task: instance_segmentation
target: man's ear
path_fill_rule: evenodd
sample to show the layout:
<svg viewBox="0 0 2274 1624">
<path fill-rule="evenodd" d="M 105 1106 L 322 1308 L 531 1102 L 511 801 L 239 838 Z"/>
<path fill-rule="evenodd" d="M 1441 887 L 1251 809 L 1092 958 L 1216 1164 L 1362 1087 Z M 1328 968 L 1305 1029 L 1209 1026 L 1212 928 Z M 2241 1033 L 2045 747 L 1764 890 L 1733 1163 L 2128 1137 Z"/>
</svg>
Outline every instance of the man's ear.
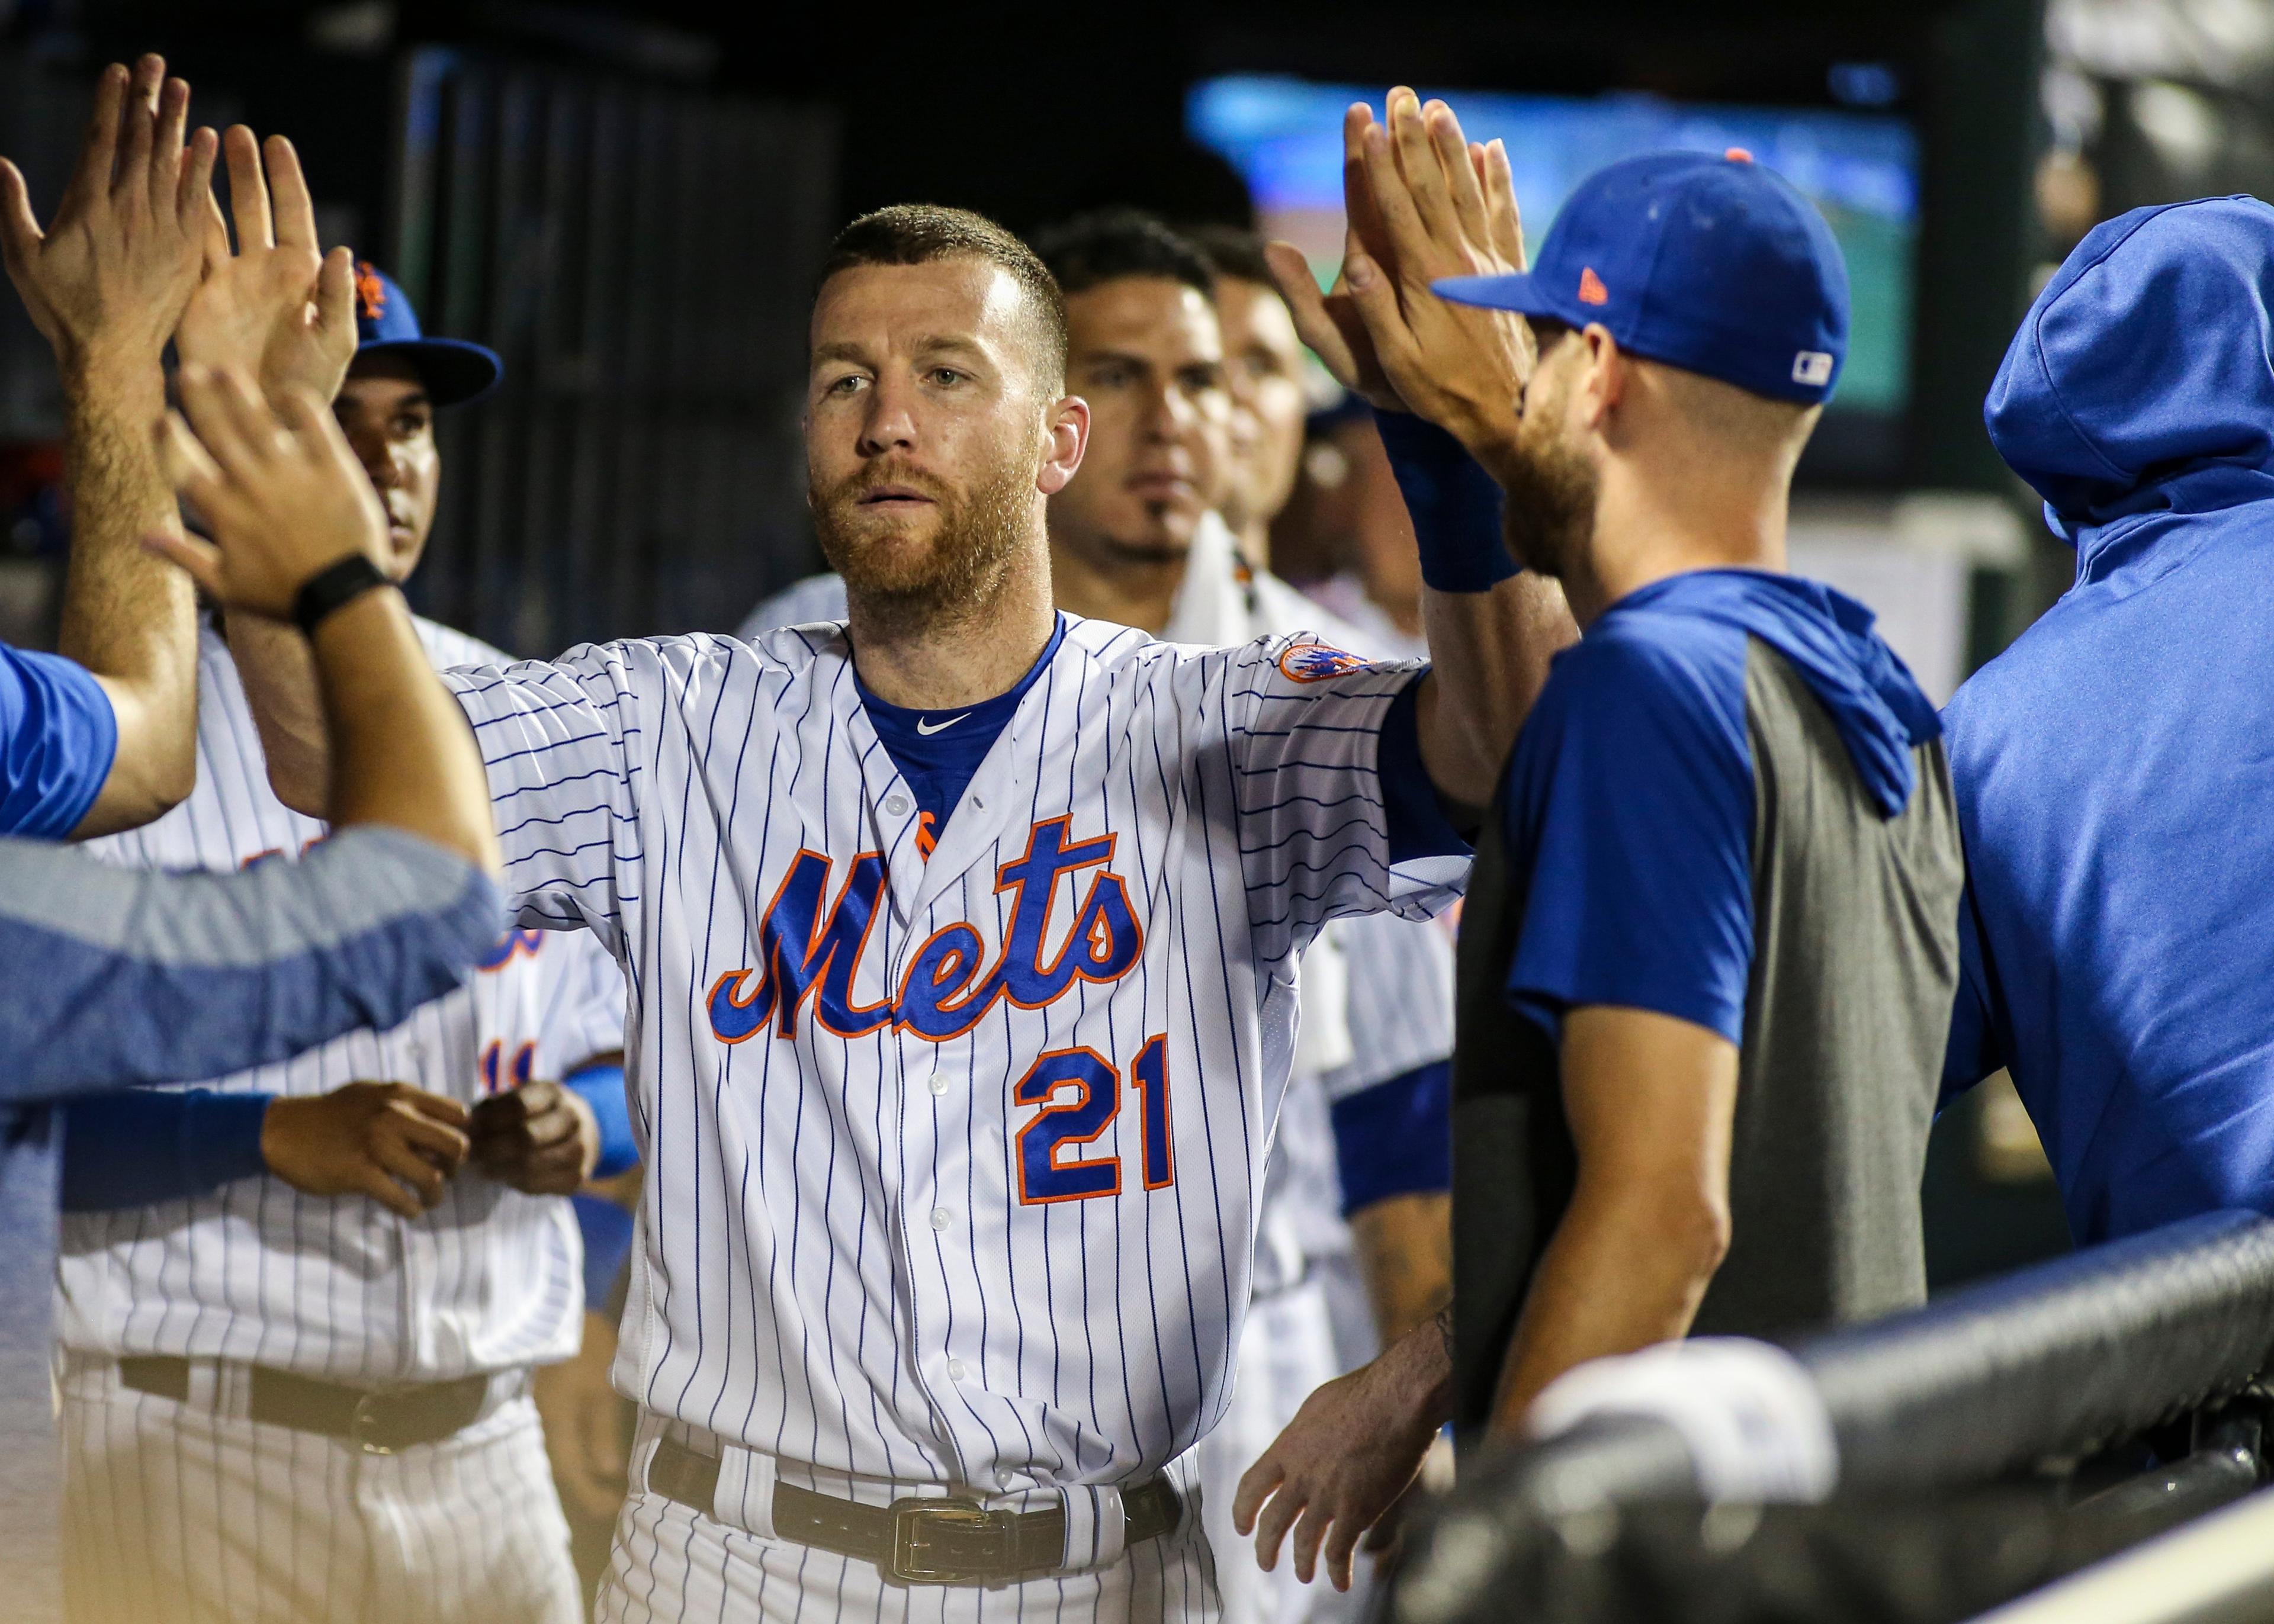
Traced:
<svg viewBox="0 0 2274 1624">
<path fill-rule="evenodd" d="M 1087 402 L 1077 396 L 1065 396 L 1051 405 L 1047 417 L 1044 458 L 1037 476 L 1036 487 L 1045 497 L 1057 494 L 1073 480 L 1085 452 L 1091 416 Z"/>
<path fill-rule="evenodd" d="M 1615 337 L 1601 323 L 1590 323 L 1579 335 L 1585 346 L 1584 374 L 1578 384 L 1578 394 L 1587 428 L 1602 432 L 1610 416 L 1621 403 L 1630 380 L 1631 367 Z"/>
</svg>

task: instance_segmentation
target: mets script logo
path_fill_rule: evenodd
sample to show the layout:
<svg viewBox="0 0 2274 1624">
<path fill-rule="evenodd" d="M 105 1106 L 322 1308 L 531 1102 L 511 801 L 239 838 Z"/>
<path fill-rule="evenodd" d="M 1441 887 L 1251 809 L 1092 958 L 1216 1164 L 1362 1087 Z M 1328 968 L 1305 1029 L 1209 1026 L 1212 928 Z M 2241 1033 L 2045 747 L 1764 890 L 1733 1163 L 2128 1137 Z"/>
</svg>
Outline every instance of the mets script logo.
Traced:
<svg viewBox="0 0 2274 1624">
<path fill-rule="evenodd" d="M 939 929 L 915 950 L 895 996 L 859 1005 L 853 989 L 885 883 L 884 857 L 872 851 L 854 857 L 833 904 L 826 906 L 833 862 L 823 853 L 800 851 L 759 921 L 760 964 L 721 974 L 706 995 L 709 1023 L 721 1042 L 740 1043 L 769 1026 L 780 1039 L 795 1037 L 801 1006 L 812 998 L 816 1020 L 830 1033 L 854 1038 L 892 1026 L 938 1042 L 968 1032 L 1001 999 L 1028 1010 L 1050 1004 L 1079 982 L 1111 983 L 1126 974 L 1142 956 L 1142 935 L 1122 877 L 1110 871 L 1117 836 L 1068 842 L 1069 818 L 1058 817 L 1033 825 L 1025 853 L 998 868 L 997 891 L 1014 898 L 1000 953 L 990 966 L 978 929 L 960 921 Z M 1050 912 L 1061 877 L 1094 869 L 1067 932 L 1051 951 Z"/>
<path fill-rule="evenodd" d="M 1367 667 L 1370 662 L 1359 657 L 1317 642 L 1293 643 L 1282 652 L 1277 663 L 1284 675 L 1297 682 L 1317 682 Z"/>
</svg>

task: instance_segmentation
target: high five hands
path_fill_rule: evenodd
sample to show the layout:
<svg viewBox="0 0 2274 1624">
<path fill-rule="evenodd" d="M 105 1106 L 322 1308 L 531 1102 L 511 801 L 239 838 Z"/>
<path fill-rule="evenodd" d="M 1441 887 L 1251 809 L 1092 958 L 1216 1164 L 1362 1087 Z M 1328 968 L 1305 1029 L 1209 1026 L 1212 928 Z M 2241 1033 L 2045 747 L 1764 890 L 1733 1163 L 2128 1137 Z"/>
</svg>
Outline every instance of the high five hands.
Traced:
<svg viewBox="0 0 2274 1624">
<path fill-rule="evenodd" d="M 183 312 L 175 341 L 183 364 L 240 367 L 255 375 L 265 396 L 279 409 L 295 390 L 305 391 L 328 405 L 336 395 L 356 350 L 352 252 L 344 246 L 320 254 L 312 198 L 290 141 L 273 135 L 263 144 L 245 126 L 234 126 L 222 138 L 237 238 L 235 252 L 217 201 L 209 195 L 203 235 L 203 275 Z"/>
<path fill-rule="evenodd" d="M 216 138 L 207 128 L 184 139 L 190 86 L 166 75 L 162 58 L 146 55 L 132 71 L 114 64 L 102 77 L 80 162 L 46 231 L 34 218 L 24 177 L 12 163 L 0 158 L 0 254 L 39 331 L 49 339 L 68 376 L 86 367 L 137 369 L 155 387 L 159 358 L 202 274 Z"/>
<path fill-rule="evenodd" d="M 1449 106 L 1400 87 L 1388 97 L 1383 124 L 1364 102 L 1352 106 L 1344 118 L 1345 250 L 1342 270 L 1332 288 L 1321 295 L 1299 248 L 1276 242 L 1267 251 L 1301 336 L 1344 386 L 1382 409 L 1411 410 L 1449 430 L 1491 470 L 1496 448 L 1513 440 L 1518 397 L 1535 354 L 1527 326 L 1518 315 L 1449 304 L 1430 290 L 1443 277 L 1518 272 L 1525 265 L 1520 221 L 1508 157 L 1502 142 L 1470 143 Z"/>
</svg>

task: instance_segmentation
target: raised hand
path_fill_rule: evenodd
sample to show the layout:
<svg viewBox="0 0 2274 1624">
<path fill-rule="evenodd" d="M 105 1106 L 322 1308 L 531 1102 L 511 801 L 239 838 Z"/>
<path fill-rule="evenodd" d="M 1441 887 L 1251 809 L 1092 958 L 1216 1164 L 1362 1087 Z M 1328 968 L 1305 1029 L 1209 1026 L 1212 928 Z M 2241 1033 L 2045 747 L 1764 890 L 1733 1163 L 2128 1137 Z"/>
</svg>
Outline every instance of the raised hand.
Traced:
<svg viewBox="0 0 2274 1624">
<path fill-rule="evenodd" d="M 267 1107 L 260 1137 L 263 1159 L 271 1172 L 304 1192 L 322 1196 L 364 1193 L 400 1215 L 413 1219 L 436 1205 L 468 1154 L 467 1111 L 458 1101 L 398 1082 L 352 1082 L 321 1096 L 279 1096 Z"/>
<path fill-rule="evenodd" d="M 327 567 L 360 551 L 378 563 L 385 560 L 386 520 L 375 492 L 324 401 L 305 387 L 288 387 L 281 416 L 262 400 L 245 370 L 185 365 L 178 374 L 183 411 L 169 414 L 158 430 L 167 477 L 212 527 L 220 545 L 184 535 L 152 535 L 147 545 L 181 565 L 207 593 L 227 607 L 281 619 L 288 615 L 301 587 Z"/>
<path fill-rule="evenodd" d="M 1361 102 L 1350 107 L 1344 117 L 1345 229 L 1344 263 L 1331 289 L 1322 295 L 1299 248 L 1277 241 L 1267 245 L 1266 254 L 1302 339 L 1343 386 L 1382 410 L 1407 410 L 1382 368 L 1371 337 L 1357 309 L 1348 274 L 1354 259 L 1388 264 L 1394 251 L 1381 225 L 1364 170 L 1363 136 L 1374 122 L 1371 108 Z"/>
<path fill-rule="evenodd" d="M 1520 225 L 1506 153 L 1497 142 L 1480 147 L 1467 142 L 1450 108 L 1434 100 L 1424 107 L 1411 90 L 1400 89 L 1387 102 L 1388 124 L 1352 119 L 1365 201 L 1353 204 L 1353 218 L 1366 221 L 1359 249 L 1345 260 L 1343 281 L 1381 373 L 1403 404 L 1453 432 L 1491 469 L 1500 448 L 1513 440 L 1517 402 L 1535 354 L 1526 323 L 1513 314 L 1450 304 L 1431 291 L 1431 282 L 1447 276 L 1504 274 L 1524 268 Z"/>
<path fill-rule="evenodd" d="M 79 165 L 46 232 L 36 223 L 24 177 L 12 163 L 0 159 L 0 256 L 39 329 L 50 342 L 68 372 L 90 360 L 154 368 L 199 279 L 216 140 L 206 128 L 184 142 L 190 90 L 184 80 L 165 79 L 163 59 L 146 55 L 132 71 L 113 64 L 99 81 L 94 113 Z"/>
<path fill-rule="evenodd" d="M 576 1092 L 558 1082 L 538 1079 L 479 1101 L 472 1111 L 473 1159 L 486 1174 L 528 1194 L 573 1194 L 591 1174 L 600 1154 L 600 1132 L 591 1107 Z"/>
<path fill-rule="evenodd" d="M 305 388 L 328 402 L 335 395 L 356 349 L 352 256 L 344 247 L 320 255 L 311 197 L 293 147 L 283 136 L 271 136 L 263 147 L 249 129 L 236 125 L 222 138 L 237 240 L 234 253 L 216 202 L 209 202 L 205 217 L 203 277 L 183 313 L 175 340 L 181 360 L 213 367 L 237 365 L 254 374 L 271 403 L 281 405 L 292 387 Z"/>
</svg>

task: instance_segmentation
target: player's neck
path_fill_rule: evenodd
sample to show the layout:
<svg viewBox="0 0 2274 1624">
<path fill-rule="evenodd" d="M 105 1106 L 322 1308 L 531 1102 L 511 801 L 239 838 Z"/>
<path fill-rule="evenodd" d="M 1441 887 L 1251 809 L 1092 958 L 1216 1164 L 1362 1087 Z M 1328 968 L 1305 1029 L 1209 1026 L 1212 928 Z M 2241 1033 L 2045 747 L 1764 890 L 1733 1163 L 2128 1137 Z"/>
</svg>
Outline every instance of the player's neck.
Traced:
<svg viewBox="0 0 2274 1624">
<path fill-rule="evenodd" d="M 1109 546 L 1081 547 L 1067 545 L 1054 534 L 1050 546 L 1052 588 L 1058 607 L 1077 615 L 1128 625 L 1158 636 L 1168 625 L 1187 565 L 1184 556 L 1147 557 Z"/>
<path fill-rule="evenodd" d="M 890 704 L 920 710 L 962 708 L 996 697 L 1014 687 L 1038 658 L 1056 627 L 1047 560 L 1039 547 L 1022 550 L 988 593 L 951 613 L 903 618 L 877 613 L 856 598 L 848 603 L 849 635 L 858 676 L 870 693 Z"/>
<path fill-rule="evenodd" d="M 1771 476 L 1776 470 L 1731 469 L 1720 477 L 1663 479 L 1623 476 L 1621 470 L 1608 470 L 1600 486 L 1593 538 L 1583 580 L 1566 580 L 1575 614 L 1583 625 L 1631 592 L 1672 575 L 1704 569 L 1740 568 L 1781 572 L 1787 568 L 1788 479 Z"/>
</svg>

